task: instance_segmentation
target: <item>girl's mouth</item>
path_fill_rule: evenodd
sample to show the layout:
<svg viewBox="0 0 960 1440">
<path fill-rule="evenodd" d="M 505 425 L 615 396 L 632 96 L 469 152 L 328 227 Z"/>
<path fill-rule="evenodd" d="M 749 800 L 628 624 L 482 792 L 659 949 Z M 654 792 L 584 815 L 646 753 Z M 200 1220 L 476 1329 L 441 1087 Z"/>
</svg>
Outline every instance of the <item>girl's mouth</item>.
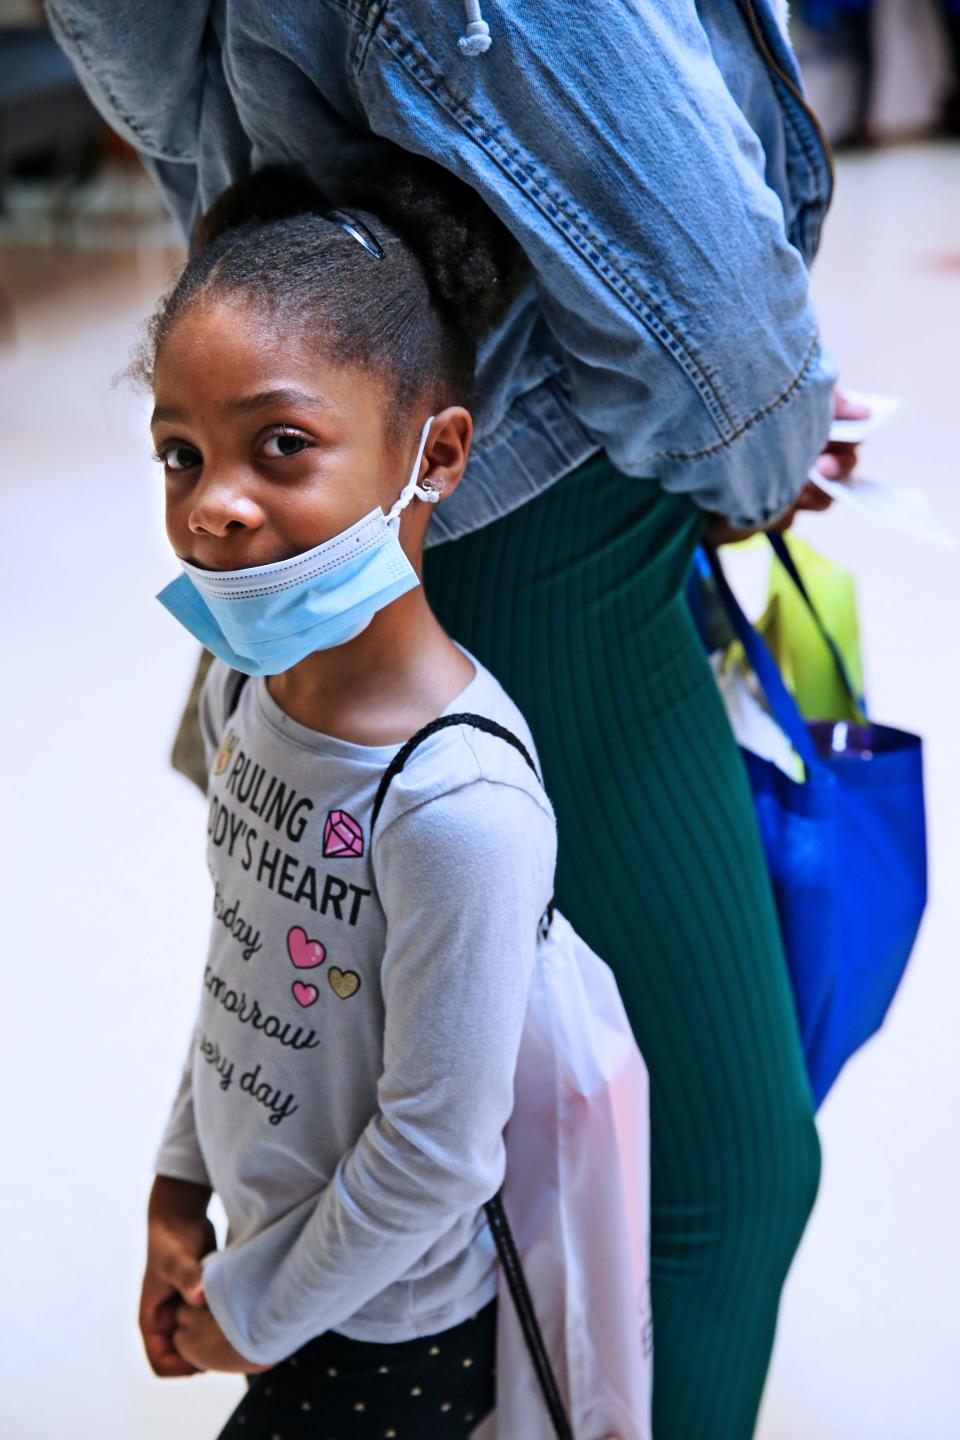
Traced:
<svg viewBox="0 0 960 1440">
<path fill-rule="evenodd" d="M 299 549 L 250 558 L 233 556 L 230 564 L 210 564 L 189 555 L 178 554 L 176 558 L 196 569 L 212 573 L 223 573 L 235 570 L 257 568 L 268 565 L 280 563 L 294 558 L 305 551 Z"/>
</svg>

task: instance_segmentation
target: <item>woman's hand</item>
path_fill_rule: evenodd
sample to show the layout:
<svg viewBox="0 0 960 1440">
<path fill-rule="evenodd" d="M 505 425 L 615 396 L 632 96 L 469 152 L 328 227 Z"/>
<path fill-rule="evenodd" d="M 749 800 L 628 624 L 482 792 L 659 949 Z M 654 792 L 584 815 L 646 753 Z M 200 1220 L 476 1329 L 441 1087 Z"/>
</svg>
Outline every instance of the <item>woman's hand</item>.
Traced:
<svg viewBox="0 0 960 1440">
<path fill-rule="evenodd" d="M 166 1378 L 190 1375 L 200 1368 L 181 1357 L 174 1344 L 177 1308 L 185 1298 L 195 1305 L 204 1305 L 200 1259 L 216 1247 L 215 1231 L 205 1212 L 211 1193 L 209 1187 L 158 1175 L 153 1182 L 148 1209 L 148 1233 L 147 1260 L 142 1285 L 139 1312 L 139 1325 L 148 1361 L 156 1375 Z"/>
<path fill-rule="evenodd" d="M 858 445 L 849 443 L 829 441 L 815 464 L 815 469 L 828 480 L 843 482 L 849 479 L 858 462 Z M 799 510 L 821 511 L 828 509 L 833 502 L 832 498 L 819 489 L 813 481 L 808 480 L 800 494 L 793 509 L 794 514 Z M 834 393 L 834 419 L 866 419 L 870 413 L 869 407 L 850 402 L 838 388 Z"/>
<path fill-rule="evenodd" d="M 790 528 L 798 512 L 803 511 L 824 512 L 834 501 L 812 481 L 807 480 L 793 505 L 780 516 L 763 526 L 740 529 L 731 525 L 719 516 L 709 519 L 705 535 L 706 542 L 712 546 L 741 542 L 756 534 L 771 531 L 782 533 Z M 849 443 L 828 441 L 815 465 L 815 469 L 827 479 L 840 482 L 848 480 L 858 462 L 858 445 Z M 838 388 L 834 393 L 834 419 L 864 419 L 870 415 L 869 408 L 849 401 Z"/>
<path fill-rule="evenodd" d="M 175 1327 L 173 1334 L 173 1343 L 180 1358 L 194 1370 L 254 1374 L 273 1367 L 251 1362 L 237 1351 L 226 1337 L 208 1307 L 179 1304 L 174 1311 Z"/>
</svg>

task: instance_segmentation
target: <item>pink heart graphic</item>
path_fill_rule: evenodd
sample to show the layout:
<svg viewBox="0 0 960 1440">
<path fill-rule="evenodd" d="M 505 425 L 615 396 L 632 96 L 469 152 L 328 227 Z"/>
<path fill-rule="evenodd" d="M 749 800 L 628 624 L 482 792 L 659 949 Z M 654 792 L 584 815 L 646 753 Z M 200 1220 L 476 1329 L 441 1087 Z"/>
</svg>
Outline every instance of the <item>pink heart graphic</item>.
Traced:
<svg viewBox="0 0 960 1440">
<path fill-rule="evenodd" d="M 314 1003 L 318 997 L 319 992 L 316 986 L 298 981 L 292 983 L 292 993 L 300 1005 L 306 1007 Z"/>
<path fill-rule="evenodd" d="M 290 959 L 296 968 L 311 968 L 323 963 L 326 955 L 325 946 L 319 941 L 309 939 L 304 929 L 300 927 L 293 927 L 288 931 L 287 946 Z"/>
</svg>

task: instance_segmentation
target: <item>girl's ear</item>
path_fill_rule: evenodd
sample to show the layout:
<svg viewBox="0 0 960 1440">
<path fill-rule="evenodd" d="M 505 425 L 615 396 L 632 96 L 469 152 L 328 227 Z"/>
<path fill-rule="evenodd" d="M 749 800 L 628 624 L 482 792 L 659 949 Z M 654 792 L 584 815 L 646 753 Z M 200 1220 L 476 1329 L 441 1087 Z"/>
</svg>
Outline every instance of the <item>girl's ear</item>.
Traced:
<svg viewBox="0 0 960 1440">
<path fill-rule="evenodd" d="M 451 406 L 439 412 L 434 419 L 421 463 L 420 483 L 439 492 L 441 501 L 453 493 L 459 483 L 466 465 L 473 432 L 472 416 L 462 406 Z"/>
</svg>

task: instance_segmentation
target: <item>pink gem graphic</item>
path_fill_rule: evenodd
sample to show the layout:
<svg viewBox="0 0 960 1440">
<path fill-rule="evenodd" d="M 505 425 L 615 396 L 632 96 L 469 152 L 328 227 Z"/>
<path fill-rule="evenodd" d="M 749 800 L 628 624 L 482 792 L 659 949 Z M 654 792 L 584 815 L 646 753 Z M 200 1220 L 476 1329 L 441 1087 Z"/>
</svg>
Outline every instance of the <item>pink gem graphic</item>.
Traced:
<svg viewBox="0 0 960 1440">
<path fill-rule="evenodd" d="M 350 814 L 342 810 L 332 810 L 327 816 L 324 828 L 323 843 L 323 857 L 328 858 L 340 857 L 345 858 L 362 856 L 364 847 L 362 827 Z"/>
</svg>

